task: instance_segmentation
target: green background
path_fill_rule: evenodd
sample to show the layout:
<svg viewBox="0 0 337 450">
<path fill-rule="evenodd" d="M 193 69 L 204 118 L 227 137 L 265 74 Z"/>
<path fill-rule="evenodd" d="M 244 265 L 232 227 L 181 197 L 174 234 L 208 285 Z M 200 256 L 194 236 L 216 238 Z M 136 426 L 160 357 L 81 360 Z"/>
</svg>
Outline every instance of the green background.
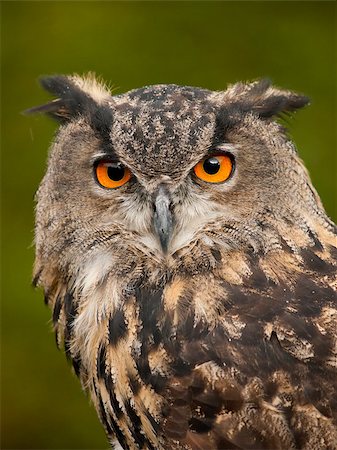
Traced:
<svg viewBox="0 0 337 450">
<path fill-rule="evenodd" d="M 49 97 L 37 86 L 36 79 L 40 74 L 67 73 L 93 71 L 112 83 L 120 92 L 147 84 L 168 83 L 195 85 L 215 89 L 224 89 L 228 83 L 268 76 L 279 86 L 303 92 L 312 98 L 312 105 L 295 116 L 289 127 L 329 215 L 336 220 L 337 214 L 335 201 L 336 159 L 335 123 L 336 119 L 334 45 L 334 33 L 336 4 L 332 2 L 33 2 L 2 2 L 2 197 L 3 217 L 2 365 L 2 449 L 103 449 L 108 447 L 95 413 L 82 392 L 79 383 L 68 367 L 64 355 L 56 349 L 50 323 L 50 315 L 42 300 L 42 292 L 36 291 L 30 286 L 33 257 L 33 195 L 44 173 L 47 149 L 57 126 L 45 117 L 23 117 L 19 111 L 46 101 Z"/>
</svg>

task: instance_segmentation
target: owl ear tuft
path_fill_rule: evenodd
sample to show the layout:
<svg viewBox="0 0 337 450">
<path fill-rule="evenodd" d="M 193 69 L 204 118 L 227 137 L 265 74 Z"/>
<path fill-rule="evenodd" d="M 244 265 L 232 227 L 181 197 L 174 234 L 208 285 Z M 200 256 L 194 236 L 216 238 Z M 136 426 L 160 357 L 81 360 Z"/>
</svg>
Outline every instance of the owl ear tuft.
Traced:
<svg viewBox="0 0 337 450">
<path fill-rule="evenodd" d="M 263 119 L 273 118 L 271 117 L 279 116 L 284 113 L 290 113 L 309 104 L 309 98 L 301 94 L 298 94 L 291 91 L 281 90 L 272 86 L 270 80 L 266 79 L 264 79 L 248 84 L 239 83 L 229 88 L 226 92 L 226 97 L 233 101 L 241 111 L 247 113 L 251 112 Z"/>
<path fill-rule="evenodd" d="M 98 108 L 106 99 L 110 97 L 110 93 L 103 85 L 98 82 L 93 74 L 90 74 L 85 77 L 76 76 L 67 76 L 59 75 L 43 77 L 40 80 L 40 85 L 46 90 L 58 98 L 46 104 L 34 107 L 23 112 L 26 114 L 44 113 L 61 122 L 66 122 L 79 115 L 83 115 L 92 113 L 96 113 Z"/>
</svg>

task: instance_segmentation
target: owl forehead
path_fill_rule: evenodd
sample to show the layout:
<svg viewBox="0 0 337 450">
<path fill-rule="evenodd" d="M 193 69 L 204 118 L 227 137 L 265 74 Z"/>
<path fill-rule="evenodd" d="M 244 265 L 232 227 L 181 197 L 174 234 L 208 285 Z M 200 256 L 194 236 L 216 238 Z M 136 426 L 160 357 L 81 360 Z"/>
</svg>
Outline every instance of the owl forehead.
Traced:
<svg viewBox="0 0 337 450">
<path fill-rule="evenodd" d="M 113 110 L 113 121 L 111 131 L 111 139 L 114 150 L 125 162 L 146 176 L 152 176 L 159 173 L 174 177 L 189 169 L 189 166 L 206 153 L 208 148 L 212 145 L 215 123 L 215 107 L 212 101 L 212 92 L 201 89 L 168 85 L 158 85 L 136 90 L 114 98 Z"/>
</svg>

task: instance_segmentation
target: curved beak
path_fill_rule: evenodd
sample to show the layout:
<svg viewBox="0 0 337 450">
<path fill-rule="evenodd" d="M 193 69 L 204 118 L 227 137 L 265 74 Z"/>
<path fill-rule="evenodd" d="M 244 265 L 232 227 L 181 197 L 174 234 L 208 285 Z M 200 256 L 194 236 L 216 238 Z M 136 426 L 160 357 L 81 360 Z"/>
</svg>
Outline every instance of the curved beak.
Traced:
<svg viewBox="0 0 337 450">
<path fill-rule="evenodd" d="M 172 234 L 173 226 L 173 216 L 170 209 L 171 203 L 170 193 L 169 192 L 165 185 L 160 185 L 158 190 L 155 193 L 153 198 L 154 214 L 153 218 L 154 228 L 158 236 L 164 253 L 168 252 L 167 251 L 169 242 Z"/>
</svg>

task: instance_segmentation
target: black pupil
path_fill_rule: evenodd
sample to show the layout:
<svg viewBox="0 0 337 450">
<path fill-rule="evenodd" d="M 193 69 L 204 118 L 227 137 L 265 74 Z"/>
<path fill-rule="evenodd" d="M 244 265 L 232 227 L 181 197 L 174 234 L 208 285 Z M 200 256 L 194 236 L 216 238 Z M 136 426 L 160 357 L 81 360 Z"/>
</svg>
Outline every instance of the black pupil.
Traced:
<svg viewBox="0 0 337 450">
<path fill-rule="evenodd" d="M 124 176 L 125 170 L 121 163 L 110 163 L 108 166 L 107 172 L 110 179 L 114 181 L 120 181 Z"/>
<path fill-rule="evenodd" d="M 220 163 L 218 159 L 214 157 L 209 157 L 211 158 L 206 159 L 203 164 L 203 167 L 206 173 L 213 175 L 217 173 L 220 169 Z"/>
</svg>

